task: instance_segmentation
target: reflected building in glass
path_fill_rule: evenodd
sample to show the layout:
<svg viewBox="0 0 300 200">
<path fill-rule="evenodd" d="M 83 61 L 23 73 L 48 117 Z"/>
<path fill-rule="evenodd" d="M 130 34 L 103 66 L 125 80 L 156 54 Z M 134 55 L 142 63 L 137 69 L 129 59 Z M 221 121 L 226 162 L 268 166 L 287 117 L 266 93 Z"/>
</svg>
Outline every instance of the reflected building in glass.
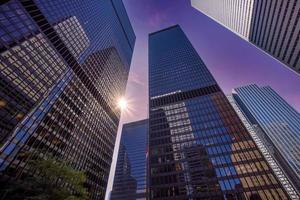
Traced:
<svg viewBox="0 0 300 200">
<path fill-rule="evenodd" d="M 259 132 L 258 136 L 262 139 L 264 144 L 271 150 L 273 159 L 275 159 L 279 166 L 285 173 L 299 193 L 300 189 L 300 146 L 299 148 L 300 140 L 300 114 L 292 107 L 269 86 L 260 87 L 256 85 L 249 85 L 233 89 L 233 96 L 235 102 L 243 113 L 250 125 L 256 128 Z"/>
<path fill-rule="evenodd" d="M 125 124 L 123 126 L 118 156 L 115 174 L 112 192 L 110 200 L 146 200 L 147 194 L 146 188 L 147 158 L 147 143 L 148 123 L 148 119 L 142 120 Z"/>
<path fill-rule="evenodd" d="M 256 199 L 289 199 L 288 195 L 266 161 L 259 149 L 216 82 L 180 27 L 176 25 L 171 27 L 149 34 L 149 96 L 150 100 L 149 109 L 149 162 L 148 167 L 149 199 Z"/>
<path fill-rule="evenodd" d="M 87 176 L 87 186 L 91 199 L 104 199 L 120 114 L 120 110 L 116 109 L 116 100 L 124 94 L 135 41 L 135 36 L 122 1 L 118 0 L 99 1 L 93 0 L 82 1 L 72 0 L 67 1 L 29 0 L 9 0 L 1 3 L 0 8 L 0 115 L 0 140 L 1 144 L 0 163 L 1 175 L 15 176 L 20 179 L 23 174 L 30 171 L 27 164 L 35 153 L 49 153 L 70 163 L 75 169 L 85 171 Z"/>
</svg>

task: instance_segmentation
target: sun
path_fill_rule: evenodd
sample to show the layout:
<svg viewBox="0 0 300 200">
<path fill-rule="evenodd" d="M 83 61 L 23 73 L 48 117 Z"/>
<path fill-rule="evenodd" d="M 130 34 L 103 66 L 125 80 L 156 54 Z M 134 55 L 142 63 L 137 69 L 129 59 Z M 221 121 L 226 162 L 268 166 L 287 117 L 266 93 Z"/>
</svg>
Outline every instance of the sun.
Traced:
<svg viewBox="0 0 300 200">
<path fill-rule="evenodd" d="M 122 110 L 126 110 L 128 108 L 128 104 L 127 100 L 123 97 L 121 97 L 118 101 L 118 107 Z"/>
</svg>

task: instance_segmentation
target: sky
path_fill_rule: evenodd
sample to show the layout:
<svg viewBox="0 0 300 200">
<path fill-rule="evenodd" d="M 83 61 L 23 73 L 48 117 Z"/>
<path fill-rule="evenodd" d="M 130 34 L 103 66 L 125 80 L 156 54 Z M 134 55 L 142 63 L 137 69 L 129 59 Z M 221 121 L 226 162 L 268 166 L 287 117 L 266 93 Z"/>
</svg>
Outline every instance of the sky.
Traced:
<svg viewBox="0 0 300 200">
<path fill-rule="evenodd" d="M 300 111 L 300 92 L 299 88 L 300 82 L 300 76 L 262 51 L 196 10 L 190 4 L 190 0 L 123 0 L 126 9 L 136 35 L 136 41 L 126 94 L 126 98 L 130 101 L 131 107 L 131 112 L 123 113 L 123 122 L 129 122 L 139 120 L 147 117 L 148 85 L 148 34 L 175 24 L 179 24 L 217 81 L 220 86 L 226 94 L 230 93 L 233 88 L 254 83 L 262 86 L 269 85 L 286 100 L 297 110 Z"/>
<path fill-rule="evenodd" d="M 148 102 L 148 34 L 175 24 L 179 24 L 222 89 L 225 94 L 229 94 L 233 88 L 251 84 L 256 84 L 260 86 L 269 85 L 291 105 L 299 112 L 300 110 L 300 76 L 262 51 L 225 28 L 192 7 L 189 0 L 123 0 L 124 4 L 136 35 L 136 40 L 126 92 L 126 98 L 129 102 L 130 109 L 122 113 L 117 140 L 119 140 L 122 124 L 147 118 Z"/>
</svg>

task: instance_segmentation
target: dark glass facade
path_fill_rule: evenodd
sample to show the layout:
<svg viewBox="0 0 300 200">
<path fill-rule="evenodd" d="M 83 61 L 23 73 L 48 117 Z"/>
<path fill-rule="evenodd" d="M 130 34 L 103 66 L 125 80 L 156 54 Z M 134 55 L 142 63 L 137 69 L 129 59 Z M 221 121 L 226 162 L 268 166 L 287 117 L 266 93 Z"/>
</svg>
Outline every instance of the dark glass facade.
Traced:
<svg viewBox="0 0 300 200">
<path fill-rule="evenodd" d="M 145 200 L 147 196 L 146 186 L 147 160 L 147 142 L 148 124 L 148 120 L 142 120 L 123 125 L 122 133 L 116 168 L 114 180 L 113 189 L 111 195 L 111 200 Z"/>
<path fill-rule="evenodd" d="M 150 96 L 149 115 L 149 163 L 148 167 L 149 199 L 256 199 L 290 199 L 250 135 L 238 117 L 227 99 L 180 27 L 177 25 L 149 34 L 149 92 Z"/>
<path fill-rule="evenodd" d="M 82 1 L 72 0 L 65 1 L 53 0 L 10 0 L 1 3 L 0 8 L 0 134 L 1 145 L 0 164 L 1 175 L 8 175 L 20 177 L 29 170 L 27 162 L 35 152 L 48 152 L 71 163 L 75 169 L 86 171 L 87 177 L 87 185 L 92 199 L 103 199 L 107 183 L 120 114 L 120 110 L 116 109 L 116 101 L 124 93 L 126 85 L 135 40 L 135 36 L 123 4 L 121 0 L 109 0 L 105 1 L 89 0 Z"/>
<path fill-rule="evenodd" d="M 264 143 L 272 149 L 273 153 L 273 157 L 287 175 L 297 189 L 299 194 L 300 188 L 300 114 L 281 97 L 269 86 L 260 87 L 256 85 L 249 85 L 233 89 L 233 98 L 248 119 L 251 125 L 259 127 L 261 132 L 260 137 L 264 139 Z"/>
</svg>

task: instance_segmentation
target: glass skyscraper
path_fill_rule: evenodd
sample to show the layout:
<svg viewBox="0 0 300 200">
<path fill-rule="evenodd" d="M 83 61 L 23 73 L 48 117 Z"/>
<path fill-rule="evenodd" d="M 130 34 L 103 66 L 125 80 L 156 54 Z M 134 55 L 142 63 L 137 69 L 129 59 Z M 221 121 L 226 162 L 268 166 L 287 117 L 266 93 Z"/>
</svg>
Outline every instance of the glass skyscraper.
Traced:
<svg viewBox="0 0 300 200">
<path fill-rule="evenodd" d="M 287 192 L 291 199 L 296 200 L 300 198 L 296 188 L 291 181 L 282 168 L 282 167 L 276 160 L 275 155 L 279 153 L 278 152 L 270 142 L 263 132 L 261 128 L 256 124 L 252 124 L 247 116 L 240 107 L 233 96 L 234 95 L 227 95 L 227 97 L 229 101 L 241 120 L 250 134 L 260 150 L 268 163 L 269 163 L 271 168 Z"/>
<path fill-rule="evenodd" d="M 123 126 L 120 145 L 114 180 L 113 189 L 111 195 L 111 200 L 146 200 L 147 194 L 146 188 L 147 158 L 147 143 L 148 123 L 148 119 L 125 124 Z"/>
<path fill-rule="evenodd" d="M 272 155 L 294 184 L 299 193 L 300 185 L 300 114 L 282 98 L 269 86 L 261 87 L 254 85 L 249 85 L 243 87 L 235 88 L 233 91 L 233 97 L 249 121 L 252 126 L 257 126 L 261 131 L 261 137 L 265 138 L 266 143 L 273 149 L 274 153 Z"/>
<path fill-rule="evenodd" d="M 0 137 L 0 167 L 1 175 L 17 176 L 18 178 L 29 171 L 27 163 L 36 152 L 49 153 L 67 161 L 76 169 L 85 171 L 88 179 L 86 184 L 92 199 L 103 199 L 107 183 L 120 114 L 120 110 L 116 108 L 116 100 L 124 94 L 135 40 L 135 36 L 124 6 L 121 0 L 108 0 L 104 1 L 92 0 L 79 1 L 75 0 L 62 1 L 56 0 L 9 0 L 0 3 Z"/>
<path fill-rule="evenodd" d="M 247 0 L 191 0 L 192 6 L 222 25 L 235 33 L 247 41 L 251 43 L 271 56 L 288 66 L 297 73 L 300 73 L 300 22 L 300 1 L 298 0 Z"/>
<path fill-rule="evenodd" d="M 149 198 L 154 199 L 247 199 L 279 199 L 289 199 L 288 195 L 276 177 L 257 146 L 216 82 L 180 27 L 177 25 L 149 34 L 149 126 L 149 162 L 148 166 Z"/>
</svg>

